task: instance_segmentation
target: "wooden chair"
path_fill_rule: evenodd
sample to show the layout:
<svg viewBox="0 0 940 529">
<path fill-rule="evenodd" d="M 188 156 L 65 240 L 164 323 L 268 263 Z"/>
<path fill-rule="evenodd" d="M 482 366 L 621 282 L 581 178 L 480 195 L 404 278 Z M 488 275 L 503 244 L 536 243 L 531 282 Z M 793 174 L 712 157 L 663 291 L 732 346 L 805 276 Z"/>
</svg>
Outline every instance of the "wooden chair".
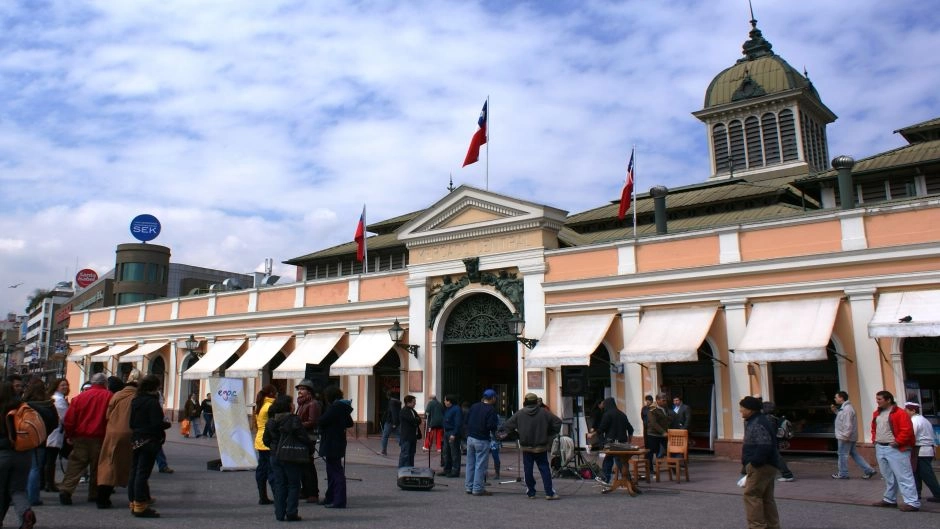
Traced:
<svg viewBox="0 0 940 529">
<path fill-rule="evenodd" d="M 629 467 L 631 472 L 635 479 L 639 480 L 642 473 L 647 483 L 651 483 L 651 473 L 648 459 L 644 456 L 632 456 L 629 460 Z"/>
<path fill-rule="evenodd" d="M 686 480 L 689 481 L 688 464 L 688 448 L 689 446 L 688 431 L 679 429 L 669 429 L 667 432 L 667 439 L 666 456 L 656 460 L 656 481 L 660 482 L 660 471 L 664 468 L 668 470 L 670 480 L 673 480 L 673 472 L 675 472 L 676 481 L 681 483 L 681 472 L 684 467 Z"/>
</svg>

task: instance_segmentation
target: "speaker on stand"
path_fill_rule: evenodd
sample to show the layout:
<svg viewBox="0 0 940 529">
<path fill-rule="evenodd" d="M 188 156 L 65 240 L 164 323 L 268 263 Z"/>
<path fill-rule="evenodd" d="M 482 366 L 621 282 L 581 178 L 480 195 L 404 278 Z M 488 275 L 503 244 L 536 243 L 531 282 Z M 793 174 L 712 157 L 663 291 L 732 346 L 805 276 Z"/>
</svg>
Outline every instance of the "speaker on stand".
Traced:
<svg viewBox="0 0 940 529">
<path fill-rule="evenodd" d="M 562 366 L 562 396 L 572 397 L 573 401 L 573 415 L 575 450 L 574 462 L 577 468 L 586 463 L 582 454 L 583 449 L 580 444 L 581 435 L 580 430 L 580 419 L 583 415 L 583 397 L 588 394 L 588 370 L 587 366 Z"/>
</svg>

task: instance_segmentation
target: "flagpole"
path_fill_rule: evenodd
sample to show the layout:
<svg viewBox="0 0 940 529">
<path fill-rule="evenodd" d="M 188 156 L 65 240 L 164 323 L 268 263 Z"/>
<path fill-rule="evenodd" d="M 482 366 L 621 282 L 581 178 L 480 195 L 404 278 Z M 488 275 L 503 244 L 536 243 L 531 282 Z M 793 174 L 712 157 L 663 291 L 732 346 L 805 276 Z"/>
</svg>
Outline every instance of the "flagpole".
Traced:
<svg viewBox="0 0 940 529">
<path fill-rule="evenodd" d="M 633 195 L 632 199 L 633 205 L 633 238 L 636 239 L 637 237 L 637 209 L 638 205 L 636 199 L 636 188 L 637 190 L 636 181 L 637 167 L 635 155 L 635 143 L 632 148 L 631 158 L 633 159 L 633 187 L 632 191 Z"/>
<path fill-rule="evenodd" d="M 488 94 L 486 101 L 486 106 L 487 110 L 485 118 L 486 120 L 486 143 L 487 147 L 486 156 L 485 183 L 485 190 L 488 190 L 488 181 L 489 159 L 489 151 L 490 147 L 489 138 L 490 128 L 489 119 L 490 111 L 488 103 L 489 103 L 490 96 Z"/>
<path fill-rule="evenodd" d="M 363 209 L 363 250 L 364 250 L 363 254 L 364 258 L 363 265 L 363 274 L 368 274 L 368 252 L 367 243 L 366 214 L 366 204 L 364 204 Z"/>
</svg>

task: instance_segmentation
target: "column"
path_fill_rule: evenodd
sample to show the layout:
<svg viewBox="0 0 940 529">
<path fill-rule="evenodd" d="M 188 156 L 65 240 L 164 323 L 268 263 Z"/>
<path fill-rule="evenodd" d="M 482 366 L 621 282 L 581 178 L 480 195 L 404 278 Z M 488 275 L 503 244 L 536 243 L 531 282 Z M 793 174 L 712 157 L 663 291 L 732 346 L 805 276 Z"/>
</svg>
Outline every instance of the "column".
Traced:
<svg viewBox="0 0 940 529">
<path fill-rule="evenodd" d="M 644 404 L 643 365 L 627 360 L 621 357 L 624 367 L 624 394 L 619 396 L 623 404 L 623 411 L 631 418 L 631 423 L 635 425 L 637 434 L 642 436 L 642 421 L 638 415 L 641 408 Z M 638 330 L 640 306 L 630 306 L 619 310 L 623 335 L 624 347 Z"/>
<path fill-rule="evenodd" d="M 747 368 L 747 363 L 736 362 L 733 353 L 728 356 L 730 361 L 728 366 L 729 378 L 729 391 L 730 403 L 722 398 L 719 399 L 719 413 L 731 417 L 737 417 L 738 409 L 737 405 L 744 396 L 750 395 L 750 383 Z M 745 298 L 736 298 L 721 301 L 725 308 L 726 331 L 728 339 L 728 350 L 733 350 L 743 337 L 746 326 L 745 306 L 747 301 Z M 732 439 L 743 439 L 744 433 L 744 422 L 739 420 L 732 420 Z"/>
<path fill-rule="evenodd" d="M 848 299 L 852 322 L 852 329 L 855 348 L 855 364 L 859 385 L 854 395 L 849 387 L 850 401 L 856 403 L 857 412 L 863 426 L 867 424 L 867 418 L 872 416 L 875 407 L 874 402 L 875 393 L 884 389 L 884 384 L 881 366 L 881 355 L 876 340 L 868 337 L 868 324 L 874 316 L 875 307 L 874 300 L 875 289 L 847 289 L 845 292 Z M 860 441 L 864 439 L 868 440 L 866 436 L 860 434 Z M 859 432 L 866 432 L 866 428 L 862 427 Z M 903 389 L 903 384 L 899 384 L 899 388 Z M 898 398 L 904 399 L 902 395 Z"/>
</svg>

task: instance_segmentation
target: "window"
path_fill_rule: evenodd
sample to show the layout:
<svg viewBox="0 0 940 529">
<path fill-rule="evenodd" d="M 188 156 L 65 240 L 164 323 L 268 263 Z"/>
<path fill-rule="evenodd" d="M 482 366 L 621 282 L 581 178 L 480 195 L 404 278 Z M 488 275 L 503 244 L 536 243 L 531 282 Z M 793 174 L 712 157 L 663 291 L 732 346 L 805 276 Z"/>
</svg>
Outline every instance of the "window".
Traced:
<svg viewBox="0 0 940 529">
<path fill-rule="evenodd" d="M 757 118 L 752 116 L 745 119 L 745 127 L 747 142 L 747 166 L 752 169 L 762 167 L 764 164 L 761 140 L 760 124 Z"/>
<path fill-rule="evenodd" d="M 776 115 L 772 113 L 765 113 L 761 119 L 761 125 L 763 134 L 763 138 L 765 162 L 768 165 L 780 162 L 780 149 Z"/>
<path fill-rule="evenodd" d="M 142 302 L 158 298 L 157 294 L 135 293 L 118 293 L 116 304 L 121 305 Z"/>
<path fill-rule="evenodd" d="M 780 134 L 782 141 L 783 162 L 793 161 L 798 159 L 798 150 L 793 113 L 790 109 L 780 111 L 779 118 Z"/>
<path fill-rule="evenodd" d="M 739 120 L 734 120 L 729 125 L 730 155 L 732 159 L 734 169 L 742 170 L 746 168 L 745 152 L 743 127 Z"/>
<path fill-rule="evenodd" d="M 713 137 L 714 151 L 716 170 L 716 174 L 729 171 L 728 147 L 727 132 L 724 124 L 718 123 L 713 128 Z"/>
<path fill-rule="evenodd" d="M 146 276 L 146 263 L 132 263 L 128 262 L 122 264 L 120 279 L 122 281 L 144 281 Z"/>
</svg>

